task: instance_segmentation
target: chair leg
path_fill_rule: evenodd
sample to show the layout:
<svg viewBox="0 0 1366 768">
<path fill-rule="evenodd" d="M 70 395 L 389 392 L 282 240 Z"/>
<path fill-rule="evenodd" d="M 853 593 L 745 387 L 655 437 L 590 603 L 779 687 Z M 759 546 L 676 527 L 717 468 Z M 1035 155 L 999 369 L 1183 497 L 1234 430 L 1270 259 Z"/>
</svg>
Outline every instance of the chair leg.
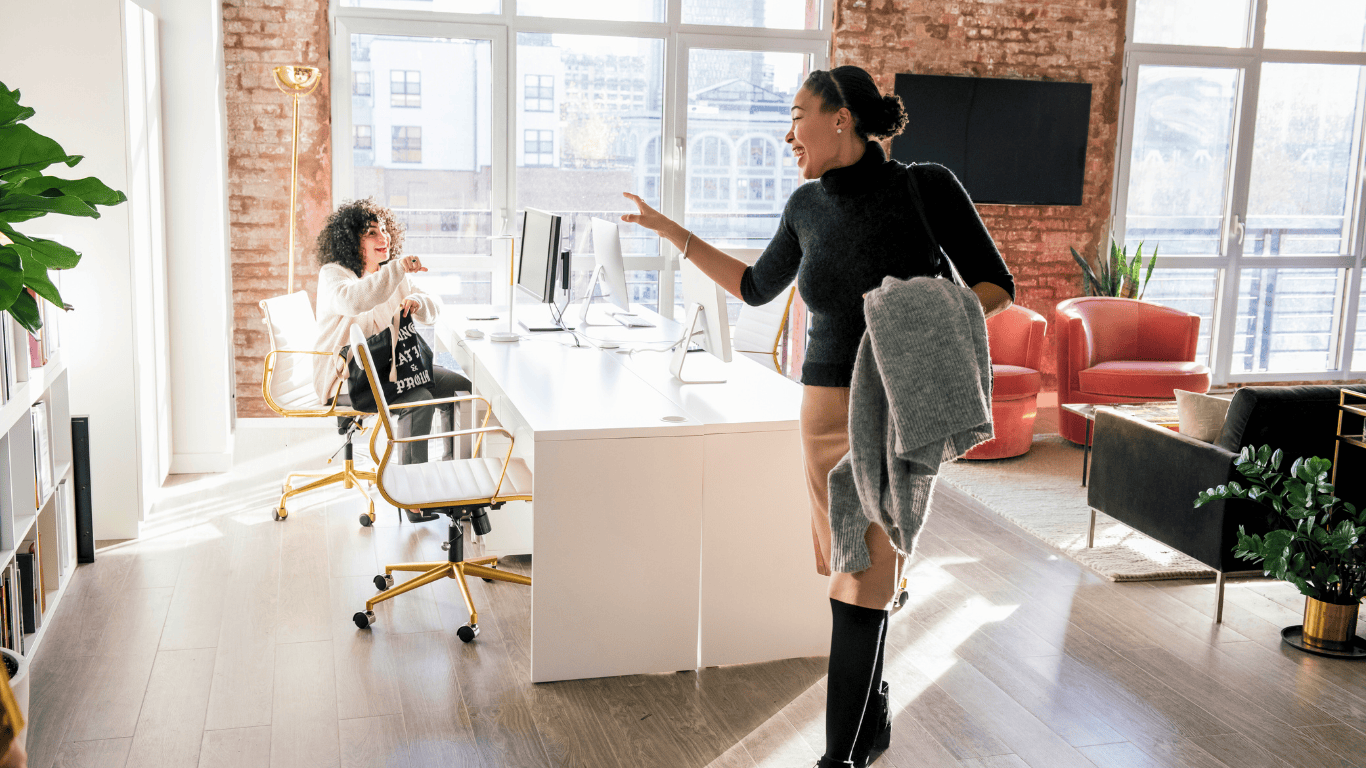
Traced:
<svg viewBox="0 0 1366 768">
<path fill-rule="evenodd" d="M 451 577 L 454 573 L 454 566 L 449 563 L 441 563 L 437 567 L 401 584 L 396 585 L 366 601 L 366 611 L 372 611 L 377 604 L 441 579 Z"/>
<path fill-rule="evenodd" d="M 1216 589 L 1217 593 L 1216 600 L 1216 614 L 1215 619 L 1216 623 L 1222 623 L 1222 616 L 1224 604 L 1225 590 L 1225 573 L 1218 570 L 1217 575 Z"/>
<path fill-rule="evenodd" d="M 1096 520 L 1097 515 L 1096 511 L 1093 507 L 1090 511 L 1090 520 L 1087 537 L 1087 548 L 1093 548 L 1094 544 L 1094 539 Z"/>
</svg>

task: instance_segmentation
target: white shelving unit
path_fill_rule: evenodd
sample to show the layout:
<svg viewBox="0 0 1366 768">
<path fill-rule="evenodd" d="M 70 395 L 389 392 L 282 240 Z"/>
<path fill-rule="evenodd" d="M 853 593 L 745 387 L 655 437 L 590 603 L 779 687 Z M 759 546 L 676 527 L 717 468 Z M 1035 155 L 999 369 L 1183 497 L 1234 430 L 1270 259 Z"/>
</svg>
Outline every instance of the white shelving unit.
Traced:
<svg viewBox="0 0 1366 768">
<path fill-rule="evenodd" d="M 29 367 L 28 334 L 7 315 L 0 315 L 0 328 L 13 334 L 12 363 L 17 368 L 9 399 L 0 408 L 0 570 L 6 569 L 36 531 L 41 540 L 41 560 L 45 607 L 37 631 L 25 635 L 23 654 L 30 658 L 39 646 L 76 567 L 73 461 L 68 373 L 59 348 L 52 350 L 45 366 Z M 33 407 L 41 402 L 46 405 L 50 450 L 54 469 L 52 486 L 40 499 L 35 466 Z"/>
</svg>

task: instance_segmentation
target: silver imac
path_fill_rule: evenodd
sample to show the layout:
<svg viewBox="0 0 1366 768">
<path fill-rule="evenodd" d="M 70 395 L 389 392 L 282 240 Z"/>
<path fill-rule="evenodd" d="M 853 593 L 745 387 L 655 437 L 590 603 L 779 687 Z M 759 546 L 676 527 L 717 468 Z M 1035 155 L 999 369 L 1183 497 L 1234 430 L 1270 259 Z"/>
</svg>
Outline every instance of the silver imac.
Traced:
<svg viewBox="0 0 1366 768">
<path fill-rule="evenodd" d="M 689 380 L 683 376 L 683 369 L 688 353 L 688 348 L 693 338 L 699 334 L 703 337 L 702 348 L 727 364 L 732 360 L 732 352 L 729 323 L 724 290 L 688 260 L 681 260 L 680 265 L 686 309 L 684 324 L 685 336 L 675 352 L 670 367 L 672 375 L 684 383 L 724 383 L 724 379 L 718 380 Z"/>
<path fill-rule="evenodd" d="M 652 323 L 644 320 L 631 311 L 618 226 L 614 222 L 592 217 L 591 224 L 595 258 L 595 267 L 588 289 L 579 321 L 582 326 L 589 325 L 589 310 L 599 286 L 607 291 L 607 299 L 617 308 L 608 312 L 617 322 L 630 327 L 653 327 Z"/>
</svg>

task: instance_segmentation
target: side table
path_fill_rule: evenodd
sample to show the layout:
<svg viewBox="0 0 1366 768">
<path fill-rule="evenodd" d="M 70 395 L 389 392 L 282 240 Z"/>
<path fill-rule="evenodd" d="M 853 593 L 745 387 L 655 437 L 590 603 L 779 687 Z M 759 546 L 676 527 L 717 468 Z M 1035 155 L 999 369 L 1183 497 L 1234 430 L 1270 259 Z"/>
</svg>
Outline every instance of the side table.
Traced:
<svg viewBox="0 0 1366 768">
<path fill-rule="evenodd" d="M 1089 461 L 1096 408 L 1105 408 L 1171 428 L 1175 430 L 1178 423 L 1175 399 L 1116 404 L 1076 403 L 1060 404 L 1059 408 L 1086 418 L 1086 440 L 1084 446 L 1081 486 L 1086 487 L 1088 480 Z"/>
</svg>

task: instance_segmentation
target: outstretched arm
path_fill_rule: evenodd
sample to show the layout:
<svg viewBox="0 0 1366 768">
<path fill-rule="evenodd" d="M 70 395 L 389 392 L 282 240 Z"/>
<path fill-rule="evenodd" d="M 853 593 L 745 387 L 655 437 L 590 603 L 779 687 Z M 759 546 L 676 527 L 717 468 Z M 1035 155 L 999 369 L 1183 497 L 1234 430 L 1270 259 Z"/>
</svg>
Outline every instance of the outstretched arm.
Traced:
<svg viewBox="0 0 1366 768">
<path fill-rule="evenodd" d="M 623 221 L 638 224 L 656 233 L 682 251 L 686 245 L 688 258 L 705 274 L 733 296 L 741 299 L 741 280 L 747 265 L 743 262 L 723 252 L 694 235 L 688 240 L 691 233 L 680 225 L 648 205 L 639 196 L 629 193 L 622 193 L 638 207 L 638 214 L 626 214 L 621 217 Z"/>
</svg>

